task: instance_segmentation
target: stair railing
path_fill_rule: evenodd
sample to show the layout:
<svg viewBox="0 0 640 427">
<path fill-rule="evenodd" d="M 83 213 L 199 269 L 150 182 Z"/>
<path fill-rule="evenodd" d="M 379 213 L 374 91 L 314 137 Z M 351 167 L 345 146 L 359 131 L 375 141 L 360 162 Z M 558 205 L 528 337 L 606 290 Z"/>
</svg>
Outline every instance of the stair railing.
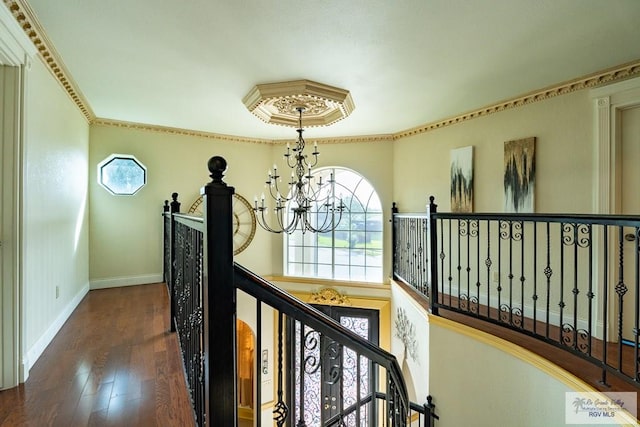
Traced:
<svg viewBox="0 0 640 427">
<path fill-rule="evenodd" d="M 423 406 L 409 402 L 406 386 L 399 366 L 394 356 L 243 267 L 233 262 L 232 196 L 234 189 L 222 181 L 227 162 L 222 157 L 212 157 L 208 164 L 212 181 L 203 187 L 203 218 L 180 214 L 165 204 L 165 268 L 173 315 L 170 322 L 177 332 L 196 422 L 200 426 L 237 426 L 237 402 L 236 291 L 241 291 L 254 298 L 256 313 L 256 348 L 260 350 L 265 339 L 274 340 L 274 336 L 262 337 L 262 323 L 267 309 L 275 313 L 275 339 L 277 343 L 276 398 L 273 411 L 275 424 L 279 426 L 400 426 L 415 425 L 431 427 L 436 417 L 431 397 Z M 261 387 L 257 386 L 255 422 L 261 426 Z M 256 384 L 261 385 L 262 361 L 255 357 Z"/>
<path fill-rule="evenodd" d="M 640 216 L 565 214 L 450 213 L 438 212 L 432 196 L 425 214 L 399 214 L 394 203 L 393 211 L 394 255 L 394 278 L 409 285 L 427 298 L 432 314 L 445 310 L 466 315 L 520 332 L 550 344 L 591 362 L 601 369 L 601 383 L 607 384 L 610 373 L 636 387 L 640 386 L 640 244 Z"/>
</svg>

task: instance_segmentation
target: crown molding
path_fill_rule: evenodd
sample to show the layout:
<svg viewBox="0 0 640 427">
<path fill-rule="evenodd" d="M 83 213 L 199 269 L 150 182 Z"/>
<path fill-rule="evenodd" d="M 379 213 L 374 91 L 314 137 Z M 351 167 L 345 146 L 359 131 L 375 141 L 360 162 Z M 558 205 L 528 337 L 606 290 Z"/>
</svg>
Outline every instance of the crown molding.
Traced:
<svg viewBox="0 0 640 427">
<path fill-rule="evenodd" d="M 253 138 L 215 133 L 188 129 L 141 123 L 137 122 L 132 122 L 103 118 L 96 118 L 90 122 L 93 125 L 140 130 L 171 134 L 220 140 L 234 142 L 265 144 L 276 145 L 283 145 L 292 140 L 294 138 L 282 139 L 269 139 Z M 393 135 L 390 134 L 386 135 L 372 135 L 345 137 L 323 138 L 315 138 L 307 139 L 308 143 L 317 142 L 321 144 L 371 143 L 374 142 L 390 142 L 394 140 Z"/>
<path fill-rule="evenodd" d="M 43 28 L 35 17 L 35 14 L 29 5 L 23 0 L 4 0 L 5 4 L 22 29 L 29 38 L 36 48 L 41 58 L 49 70 L 63 87 L 89 123 L 95 118 L 95 116 L 86 99 L 79 89 L 77 84 L 72 78 L 70 73 L 65 66 L 53 44 L 48 38 Z"/>
<path fill-rule="evenodd" d="M 240 142 L 279 144 L 287 140 L 275 140 L 226 135 L 199 131 L 97 118 L 64 64 L 61 58 L 36 18 L 34 13 L 25 0 L 3 0 L 8 9 L 34 45 L 49 70 L 67 92 L 90 124 L 122 127 L 217 139 Z M 588 88 L 594 88 L 640 75 L 640 59 L 566 82 L 493 104 L 459 115 L 394 133 L 384 135 L 354 136 L 314 139 L 314 141 L 325 143 L 337 143 L 384 142 L 393 141 L 435 130 L 499 112 Z"/>
<path fill-rule="evenodd" d="M 280 141 L 268 139 L 252 138 L 214 133 L 212 132 L 199 131 L 187 129 L 164 126 L 134 122 L 130 122 L 103 118 L 97 118 L 91 121 L 92 125 L 112 127 L 123 128 L 135 130 L 149 131 L 175 135 L 195 137 L 220 140 L 224 141 L 235 142 L 263 144 L 274 144 Z"/>
<path fill-rule="evenodd" d="M 456 116 L 395 133 L 394 138 L 395 140 L 423 133 L 502 111 L 509 109 L 518 107 L 588 88 L 592 88 L 640 75 L 640 59 L 632 62 L 624 64 L 563 83 L 528 93 L 524 95 L 494 104 Z"/>
</svg>

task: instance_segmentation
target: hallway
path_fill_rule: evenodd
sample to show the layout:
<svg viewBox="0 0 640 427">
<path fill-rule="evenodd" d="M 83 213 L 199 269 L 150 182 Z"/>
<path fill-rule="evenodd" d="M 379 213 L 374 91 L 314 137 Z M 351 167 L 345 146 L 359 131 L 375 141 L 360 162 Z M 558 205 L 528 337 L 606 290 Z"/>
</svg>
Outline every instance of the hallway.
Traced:
<svg viewBox="0 0 640 427">
<path fill-rule="evenodd" d="M 17 388 L 0 392 L 0 426 L 164 426 L 193 426 L 193 418 L 186 388 L 175 334 L 168 333 L 169 328 L 168 299 L 165 284 L 156 284 L 90 291 L 31 370 L 29 380 Z"/>
</svg>

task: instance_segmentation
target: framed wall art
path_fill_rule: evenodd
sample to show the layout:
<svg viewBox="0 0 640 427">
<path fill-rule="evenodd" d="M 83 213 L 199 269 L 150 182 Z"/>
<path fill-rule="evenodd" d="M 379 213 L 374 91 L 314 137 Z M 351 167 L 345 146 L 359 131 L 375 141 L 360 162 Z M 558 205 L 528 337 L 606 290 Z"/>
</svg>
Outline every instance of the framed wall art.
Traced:
<svg viewBox="0 0 640 427">
<path fill-rule="evenodd" d="M 504 142 L 504 211 L 508 213 L 534 213 L 535 179 L 535 137 Z"/>
<path fill-rule="evenodd" d="M 473 212 L 473 146 L 451 150 L 450 158 L 450 164 L 451 186 L 450 190 L 451 198 L 451 212 Z"/>
</svg>

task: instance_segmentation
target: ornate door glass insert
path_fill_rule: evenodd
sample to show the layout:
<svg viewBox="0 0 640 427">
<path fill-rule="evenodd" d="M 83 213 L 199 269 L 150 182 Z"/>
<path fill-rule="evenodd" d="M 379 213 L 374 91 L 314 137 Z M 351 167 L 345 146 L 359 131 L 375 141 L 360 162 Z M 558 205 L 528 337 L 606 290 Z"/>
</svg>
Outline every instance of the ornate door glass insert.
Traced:
<svg viewBox="0 0 640 427">
<path fill-rule="evenodd" d="M 301 414 L 307 427 L 320 427 L 328 419 L 358 402 L 358 390 L 360 399 L 366 398 L 371 391 L 371 373 L 370 363 L 365 357 L 358 357 L 355 351 L 343 347 L 305 325 L 303 333 L 299 322 L 295 322 L 294 354 L 295 378 L 294 383 L 295 407 L 293 422 L 298 426 Z M 365 339 L 370 339 L 371 322 L 369 317 L 339 316 L 340 323 Z M 369 426 L 369 406 L 372 404 L 368 403 L 361 406 L 359 410 L 360 423 L 357 422 L 357 413 L 352 413 L 343 419 L 346 426 Z"/>
</svg>

